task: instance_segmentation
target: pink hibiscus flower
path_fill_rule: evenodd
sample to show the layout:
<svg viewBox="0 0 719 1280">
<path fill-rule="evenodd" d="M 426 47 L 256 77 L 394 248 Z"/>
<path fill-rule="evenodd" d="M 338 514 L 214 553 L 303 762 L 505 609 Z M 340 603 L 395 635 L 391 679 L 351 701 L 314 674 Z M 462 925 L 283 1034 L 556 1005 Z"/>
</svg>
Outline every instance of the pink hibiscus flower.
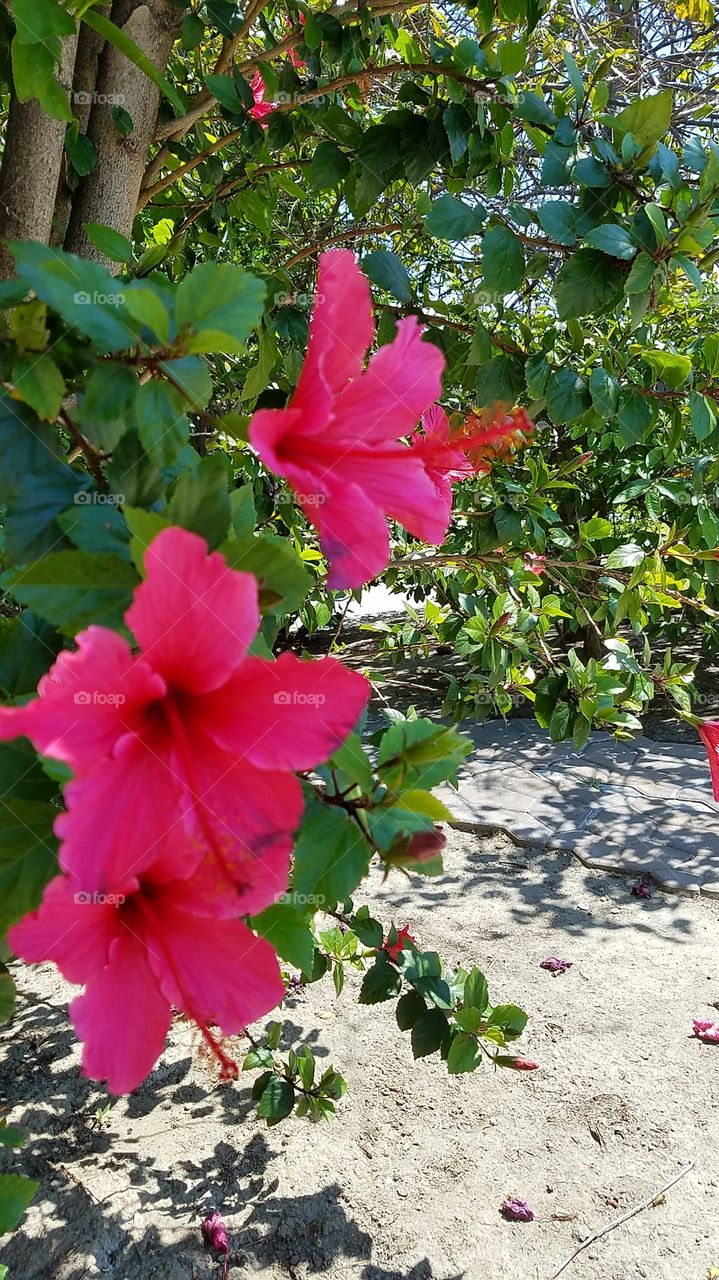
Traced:
<svg viewBox="0 0 719 1280">
<path fill-rule="evenodd" d="M 160 531 L 145 555 L 146 576 L 124 618 L 141 651 L 136 656 L 123 636 L 95 625 L 78 635 L 76 652 L 63 652 L 38 687 L 38 698 L 22 707 L 0 709 L 0 739 L 26 734 L 39 751 L 67 763 L 76 775 L 65 787 L 66 812 L 57 817 L 54 829 L 61 840 L 60 865 L 88 893 L 121 892 L 149 870 L 167 880 L 191 875 L 202 858 L 209 858 L 217 881 L 224 886 L 228 915 L 238 914 L 239 893 L 243 915 L 260 910 L 286 888 L 293 835 L 303 810 L 301 786 L 293 771 L 308 769 L 327 759 L 353 728 L 370 695 L 367 681 L 332 658 L 305 662 L 286 652 L 276 662 L 246 654 L 260 623 L 257 580 L 234 570 L 198 536 L 177 527 Z"/>
<path fill-rule="evenodd" d="M 719 720 L 704 720 L 696 723 L 696 727 L 700 737 L 707 751 L 709 762 L 714 799 L 719 801 Z"/>
<path fill-rule="evenodd" d="M 296 70 L 304 68 L 307 64 L 299 55 L 294 48 L 289 50 L 289 57 Z M 304 12 L 298 14 L 299 24 L 304 27 L 306 23 L 306 16 Z M 289 16 L 286 21 L 287 28 L 291 31 L 293 30 L 293 24 Z"/>
<path fill-rule="evenodd" d="M 536 577 L 541 577 L 547 562 L 547 556 L 538 553 L 530 552 L 524 557 L 523 563 L 523 567 L 525 571 L 533 573 Z"/>
<path fill-rule="evenodd" d="M 69 982 L 85 985 L 86 991 L 71 1003 L 69 1012 L 78 1037 L 83 1041 L 83 1073 L 93 1079 L 106 1080 L 111 1093 L 128 1093 L 140 1084 L 162 1053 L 174 1006 L 194 1020 L 221 1066 L 223 1078 L 235 1077 L 239 1070 L 209 1029 L 215 1023 L 226 1035 L 237 1034 L 280 1002 L 285 993 L 277 958 L 269 943 L 255 936 L 241 920 L 223 918 L 225 908 L 208 864 L 185 880 L 169 879 L 172 871 L 169 858 L 124 887 L 125 893 L 92 895 L 82 891 L 74 878 L 59 875 L 48 885 L 39 909 L 8 930 L 11 948 L 29 964 L 53 960 Z M 251 891 L 252 911 L 257 895 Z"/>
<path fill-rule="evenodd" d="M 248 112 L 249 116 L 260 123 L 264 129 L 268 126 L 264 118 L 276 110 L 276 104 L 265 102 L 264 97 L 266 88 L 259 70 L 256 70 L 250 83 L 250 88 L 253 95 L 254 105 Z"/>
<path fill-rule="evenodd" d="M 330 563 L 329 588 L 357 588 L 378 575 L 389 564 L 389 535 L 385 517 L 393 518 L 423 541 L 438 544 L 444 540 L 451 509 L 450 488 L 439 491 L 421 449 L 411 449 L 401 439 L 414 433 L 419 419 L 439 396 L 444 359 L 438 348 L 421 340 L 422 329 L 414 316 L 399 322 L 394 341 L 378 350 L 363 371 L 363 359 L 375 336 L 369 285 L 349 251 L 337 250 L 321 255 L 307 356 L 288 408 L 255 412 L 249 428 L 249 440 L 268 468 L 287 479 L 310 522 L 318 529 L 322 548 Z"/>
</svg>

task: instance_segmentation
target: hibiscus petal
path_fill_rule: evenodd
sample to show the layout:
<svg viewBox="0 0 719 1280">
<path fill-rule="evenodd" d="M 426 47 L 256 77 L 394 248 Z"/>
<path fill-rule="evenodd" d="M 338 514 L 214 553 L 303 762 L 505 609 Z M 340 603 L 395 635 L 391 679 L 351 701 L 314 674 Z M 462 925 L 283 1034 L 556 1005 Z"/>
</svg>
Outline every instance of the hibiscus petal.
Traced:
<svg viewBox="0 0 719 1280">
<path fill-rule="evenodd" d="M 325 502 L 317 505 L 312 514 L 305 512 L 319 530 L 322 549 L 330 564 L 327 585 L 331 590 L 356 589 L 378 576 L 388 565 L 390 558 L 389 532 L 383 512 L 356 484 L 349 482 L 331 490 Z"/>
<path fill-rule="evenodd" d="M 92 901 L 89 894 L 80 891 L 78 885 L 67 877 L 59 875 L 48 884 L 39 909 L 27 915 L 8 931 L 8 940 L 13 952 L 28 963 L 54 962 L 69 982 L 81 984 L 107 964 L 110 944 L 117 930 L 117 916 L 115 903 Z"/>
<path fill-rule="evenodd" d="M 370 686 L 363 676 L 349 670 L 334 658 L 304 661 L 287 652 L 274 661 L 249 657 L 222 689 L 198 699 L 197 713 L 205 730 L 225 749 L 242 756 L 261 769 L 307 770 L 327 760 L 354 727 L 370 696 Z"/>
<path fill-rule="evenodd" d="M 260 410 L 255 413 L 250 423 L 248 432 L 250 443 L 269 470 L 285 478 L 297 494 L 315 494 L 318 468 L 304 466 L 292 438 L 302 433 L 303 414 L 300 409 L 290 408 L 276 410 Z M 314 416 L 315 425 L 321 420 L 318 411 Z M 325 417 L 329 417 L 329 404 L 328 400 Z"/>
<path fill-rule="evenodd" d="M 112 759 L 67 785 L 65 792 L 67 811 L 57 818 L 53 829 L 62 842 L 59 861 L 63 869 L 76 877 L 85 891 L 104 893 L 133 885 L 139 875 L 151 866 L 158 879 L 189 876 L 203 854 L 202 846 L 193 844 L 186 821 L 192 807 L 183 780 L 166 745 L 148 736 L 127 735 L 118 745 Z"/>
<path fill-rule="evenodd" d="M 38 751 L 63 761 L 77 772 L 85 771 L 110 752 L 117 739 L 127 731 L 138 727 L 147 706 L 165 692 L 164 680 L 145 663 L 133 656 L 126 640 L 109 629 L 93 626 L 77 635 L 77 651 L 63 651 L 38 686 L 38 698 L 21 707 L 0 709 L 0 740 L 22 734 L 30 738 Z"/>
<path fill-rule="evenodd" d="M 367 499 L 388 516 L 396 520 L 417 537 L 429 543 L 441 544 L 445 537 L 451 513 L 451 486 L 443 490 L 437 487 L 428 473 L 421 456 L 405 445 L 385 450 L 377 449 L 372 450 L 360 449 L 349 451 L 332 466 L 333 481 L 344 473 L 351 482 L 362 489 Z M 319 509 L 320 520 L 324 514 L 324 504 Z"/>
<path fill-rule="evenodd" d="M 183 529 L 173 527 L 161 531 L 149 546 L 145 558 L 147 578 L 136 590 L 134 600 L 124 617 L 147 658 L 174 689 L 196 692 L 219 687 L 238 665 L 257 631 L 260 621 L 256 581 L 251 575 L 230 570 L 223 556 L 216 552 L 209 554 L 204 539 Z"/>
<path fill-rule="evenodd" d="M 300 823 L 303 810 L 302 790 L 298 779 L 291 773 L 256 768 L 246 760 L 237 761 L 233 753 L 221 751 L 209 737 L 197 740 L 195 787 L 198 800 L 192 815 L 196 843 L 205 849 L 205 861 L 213 862 L 239 890 L 239 908 L 242 914 L 254 914 L 276 900 L 287 888 L 293 835 Z"/>
<path fill-rule="evenodd" d="M 360 374 L 365 355 L 373 340 L 374 328 L 370 287 L 350 250 L 334 250 L 321 255 L 316 288 L 316 299 L 311 318 L 307 354 L 292 402 L 292 407 L 301 407 L 307 414 L 305 425 L 307 430 L 315 431 L 312 421 L 315 400 L 324 401 L 328 391 L 336 395 L 348 380 Z"/>
<path fill-rule="evenodd" d="M 150 962 L 167 999 L 200 1024 L 217 1024 L 226 1035 L 236 1034 L 274 1008 L 284 998 L 284 987 L 276 954 L 268 942 L 255 936 L 241 921 L 208 919 L 188 915 L 174 904 L 168 891 L 158 904 L 158 924 L 161 929 L 161 953 L 154 949 Z"/>
<path fill-rule="evenodd" d="M 336 400 L 334 408 L 333 435 L 336 440 L 369 445 L 411 434 L 423 414 L 441 395 L 441 377 L 445 364 L 444 356 L 436 346 L 422 340 L 422 330 L 416 317 L 409 317 L 399 322 L 394 342 L 384 346 L 372 357 L 366 370 L 343 390 Z"/>
<path fill-rule="evenodd" d="M 89 984 L 86 993 L 73 1001 L 69 1010 L 78 1037 L 84 1041 L 83 1074 L 95 1080 L 106 1080 L 108 1088 L 114 1094 L 127 1093 L 136 1088 L 150 1072 L 162 1051 L 171 1019 L 171 1010 L 153 970 L 153 944 L 148 945 L 142 936 L 123 926 L 112 944 L 109 964 Z M 192 946 L 192 936 L 187 937 L 188 948 Z"/>
</svg>

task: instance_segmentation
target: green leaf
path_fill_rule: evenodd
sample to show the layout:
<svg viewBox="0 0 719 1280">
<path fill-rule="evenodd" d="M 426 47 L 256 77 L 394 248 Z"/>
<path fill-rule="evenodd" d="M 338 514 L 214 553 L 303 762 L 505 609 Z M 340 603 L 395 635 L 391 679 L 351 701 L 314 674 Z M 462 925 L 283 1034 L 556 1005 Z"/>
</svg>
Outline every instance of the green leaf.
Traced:
<svg viewBox="0 0 719 1280">
<path fill-rule="evenodd" d="M 478 407 L 490 406 L 495 403 L 505 404 L 510 407 L 517 403 L 524 390 L 524 368 L 521 360 L 511 356 L 504 355 L 495 357 L 477 369 L 475 385 L 477 403 Z"/>
<path fill-rule="evenodd" d="M 395 967 L 390 964 L 385 953 L 380 951 L 375 962 L 365 973 L 360 990 L 359 999 L 359 1004 L 374 1004 L 384 1002 L 394 997 L 399 991 L 401 987 L 401 978 Z"/>
<path fill-rule="evenodd" d="M 645 98 L 638 98 L 621 111 L 615 119 L 615 127 L 622 134 L 631 134 L 643 147 L 659 141 L 669 130 L 673 108 L 673 95 L 671 90 L 667 89 Z"/>
<path fill-rule="evenodd" d="M 521 1035 L 525 1028 L 528 1020 L 528 1015 L 518 1006 L 511 1004 L 495 1006 L 487 1020 L 488 1026 L 496 1026 L 501 1028 L 507 1040 L 514 1039 Z"/>
<path fill-rule="evenodd" d="M 603 517 L 595 516 L 579 526 L 581 537 L 589 541 L 606 538 L 611 536 L 613 532 L 613 527 L 611 522 Z"/>
<path fill-rule="evenodd" d="M 122 624 L 123 615 L 131 602 L 133 589 L 137 584 L 137 577 L 132 567 L 119 556 L 90 554 L 84 551 L 73 550 L 50 553 L 34 564 L 6 573 L 2 580 L 5 588 L 20 602 L 70 636 L 93 624 L 116 628 Z"/>
<path fill-rule="evenodd" d="M 433 1008 L 419 1016 L 412 1027 L 411 1038 L 412 1051 L 415 1059 L 427 1056 L 437 1051 L 440 1047 L 449 1029 L 449 1024 L 445 1015 L 440 1009 Z"/>
<path fill-rule="evenodd" d="M 122 436 L 134 420 L 134 405 L 139 386 L 136 374 L 125 365 L 114 361 L 103 361 L 91 370 L 86 381 L 79 409 L 79 418 L 83 433 L 90 441 L 101 449 L 110 452 L 115 448 Z"/>
<path fill-rule="evenodd" d="M 606 565 L 608 569 L 613 569 L 634 568 L 643 562 L 644 556 L 644 552 L 641 547 L 633 543 L 629 543 L 614 549 L 607 558 Z"/>
<path fill-rule="evenodd" d="M 388 292 L 399 301 L 405 303 L 411 301 L 412 295 L 412 288 L 408 273 L 403 263 L 394 253 L 382 250 L 378 250 L 365 256 L 361 261 L 361 267 L 370 280 Z"/>
<path fill-rule="evenodd" d="M 715 413 L 713 402 L 707 397 L 697 392 L 691 392 L 689 396 L 691 428 L 697 439 L 702 440 L 711 434 L 715 421 Z"/>
<path fill-rule="evenodd" d="M 348 173 L 350 169 L 350 162 L 348 158 L 334 142 L 327 140 L 320 143 L 314 151 L 310 168 L 310 183 L 315 189 L 320 190 L 336 187 Z"/>
<path fill-rule="evenodd" d="M 58 367 L 49 355 L 33 353 L 17 358 L 12 370 L 12 379 L 19 397 L 35 411 L 42 420 L 53 421 L 59 413 L 66 390 L 64 380 Z"/>
<path fill-rule="evenodd" d="M 18 100 L 24 103 L 36 96 L 45 114 L 59 121 L 75 122 L 71 108 L 67 92 L 56 80 L 54 74 L 55 61 L 52 52 L 42 44 L 24 44 L 15 36 L 11 47 L 13 84 Z"/>
<path fill-rule="evenodd" d="M 0 973 L 0 1024 L 3 1024 L 10 1020 L 14 1013 L 16 1002 L 16 991 L 14 983 L 10 974 L 4 968 Z"/>
<path fill-rule="evenodd" d="M 23 44 L 42 44 L 51 41 L 52 37 L 63 37 L 75 34 L 75 24 L 71 15 L 55 0 L 13 0 L 12 9 L 18 41 Z"/>
<path fill-rule="evenodd" d="M 251 923 L 252 928 L 269 942 L 280 957 L 297 968 L 306 971 L 312 968 L 314 949 L 314 937 L 307 923 L 293 903 L 277 902 L 252 918 Z"/>
<path fill-rule="evenodd" d="M 521 39 L 516 41 L 505 41 L 500 43 L 497 48 L 497 54 L 503 75 L 514 76 L 524 68 L 527 58 L 527 46 Z"/>
<path fill-rule="evenodd" d="M 175 109 L 178 116 L 185 115 L 185 106 L 180 96 L 166 78 L 162 76 L 149 58 L 127 34 L 125 30 L 119 28 L 103 14 L 92 8 L 85 8 L 81 14 L 82 20 L 106 41 L 121 53 L 150 79 L 167 98 Z"/>
<path fill-rule="evenodd" d="M 406 1031 L 411 1029 L 420 1016 L 427 1011 L 425 1001 L 418 992 L 411 990 L 400 997 L 396 1009 L 396 1020 L 400 1030 Z"/>
<path fill-rule="evenodd" d="M 617 418 L 620 433 L 625 444 L 630 445 L 644 439 L 653 417 L 651 406 L 646 397 L 639 392 L 628 388 L 621 393 Z"/>
<path fill-rule="evenodd" d="M 619 225 L 607 223 L 596 228 L 585 237 L 585 243 L 609 256 L 619 259 L 626 260 L 633 258 L 637 252 L 637 245 L 625 228 Z"/>
<path fill-rule="evenodd" d="M 9 1174 L 1 1174 L 0 1179 L 0 1235 L 13 1230 L 19 1223 L 29 1203 L 39 1188 L 40 1183 L 19 1175 Z"/>
<path fill-rule="evenodd" d="M 6 697 L 18 697 L 35 691 L 39 680 L 52 663 L 60 647 L 61 641 L 54 629 L 30 611 L 26 610 L 14 617 L 2 619 L 0 623 L 0 687 Z M 13 783 L 0 765 L 0 793 L 4 795 L 14 790 Z M 20 777 L 26 773 L 31 774 L 32 755 L 19 766 Z M 0 752 L 7 753 L 21 748 L 21 740 L 17 740 L 12 747 L 3 743 Z"/>
<path fill-rule="evenodd" d="M 482 244 L 482 266 L 485 283 L 492 293 L 505 295 L 518 289 L 524 279 L 524 253 L 522 243 L 513 232 L 503 227 L 493 227 L 484 237 Z"/>
<path fill-rule="evenodd" d="M 88 175 L 94 168 L 97 161 L 97 153 L 94 145 L 87 135 L 78 132 L 76 127 L 70 126 L 65 135 L 64 147 L 67 154 L 77 175 L 82 177 Z"/>
<path fill-rule="evenodd" d="M 547 411 L 554 422 L 561 425 L 576 421 L 589 409 L 591 401 L 586 379 L 571 369 L 563 368 L 551 374 L 546 389 Z"/>
<path fill-rule="evenodd" d="M 383 780 L 392 790 L 427 789 L 455 777 L 457 769 L 471 749 L 468 739 L 452 730 L 425 719 L 398 722 L 383 734 L 378 751 L 378 771 Z"/>
<path fill-rule="evenodd" d="M 295 1091 L 293 1085 L 287 1080 L 273 1073 L 270 1077 L 261 1095 L 258 1110 L 259 1117 L 267 1120 L 268 1126 L 274 1126 L 289 1115 L 294 1107 L 295 1097 Z"/>
<path fill-rule="evenodd" d="M 626 280 L 624 288 L 627 295 L 634 296 L 642 293 L 649 289 L 653 281 L 656 265 L 650 254 L 642 251 L 638 255 Z"/>
<path fill-rule="evenodd" d="M 471 206 L 448 193 L 433 201 L 431 210 L 425 220 L 425 228 L 431 236 L 445 240 L 458 241 L 481 233 L 486 216 L 486 210 L 479 204 Z"/>
<path fill-rule="evenodd" d="M 603 313 L 615 307 L 622 300 L 625 277 L 621 269 L 606 255 L 595 249 L 583 248 L 575 252 L 563 265 L 557 277 L 556 296 L 560 318 L 564 320 Z"/>
<path fill-rule="evenodd" d="M 297 610 L 310 589 L 312 580 L 297 554 L 284 538 L 269 533 L 258 537 L 236 539 L 225 544 L 222 551 L 231 567 L 254 574 L 258 582 L 261 613 L 273 616 L 282 616 Z"/>
<path fill-rule="evenodd" d="M 256 277 L 228 263 L 219 264 L 207 262 L 198 266 L 180 282 L 176 296 L 176 323 L 181 333 L 177 339 L 183 350 L 189 353 L 220 351 L 229 354 L 238 354 L 243 351 L 248 336 L 260 321 L 265 293 L 265 284 Z"/>
<path fill-rule="evenodd" d="M 36 800 L 22 800 L 18 798 L 6 798 L 0 810 L 0 938 L 4 935 L 10 925 L 38 907 L 45 885 L 57 874 L 56 841 L 52 831 L 52 825 L 58 810 L 51 804 Z"/>
<path fill-rule="evenodd" d="M 294 853 L 293 888 L 298 895 L 311 897 L 317 906 L 327 911 L 349 898 L 367 871 L 370 857 L 369 847 L 359 827 L 344 812 L 313 802 L 308 808 L 297 838 Z"/>
<path fill-rule="evenodd" d="M 594 406 L 599 414 L 608 419 L 615 415 L 619 401 L 619 385 L 616 379 L 605 369 L 601 367 L 592 370 L 589 382 L 590 395 Z"/>
<path fill-rule="evenodd" d="M 686 382 L 692 371 L 692 362 L 689 356 L 661 350 L 644 350 L 641 358 L 650 366 L 656 377 L 665 383 L 668 388 L 677 389 Z"/>
<path fill-rule="evenodd" d="M 543 203 L 536 212 L 543 229 L 552 240 L 562 245 L 573 246 L 577 238 L 578 209 L 567 201 L 551 200 Z"/>
<path fill-rule="evenodd" d="M 0 502 L 4 507 L 4 553 L 9 560 L 22 563 L 37 558 L 59 544 L 60 532 L 55 522 L 56 515 L 71 503 L 74 495 L 83 483 L 82 477 L 56 456 L 58 441 L 26 406 L 3 393 L 0 398 Z"/>
<path fill-rule="evenodd" d="M 128 264 L 133 261 L 133 247 L 131 241 L 125 236 L 113 228 L 104 224 L 90 222 L 82 224 L 92 244 L 105 257 L 112 261 Z"/>
<path fill-rule="evenodd" d="M 465 981 L 463 996 L 463 1002 L 465 1009 L 473 1009 L 483 1014 L 488 1004 L 488 985 L 486 979 L 477 967 L 473 967 Z"/>
<path fill-rule="evenodd" d="M 474 1071 L 482 1062 L 482 1052 L 474 1035 L 463 1032 L 459 1032 L 452 1040 L 447 1060 L 447 1067 L 449 1074 L 460 1074 Z"/>
<path fill-rule="evenodd" d="M 68 325 L 88 337 L 99 351 L 121 351 L 136 343 L 135 331 L 123 304 L 123 295 L 115 278 L 96 262 L 89 261 L 33 241 L 23 242 L 9 242 L 9 247 L 16 259 L 18 274 L 39 297 L 56 311 Z"/>
<path fill-rule="evenodd" d="M 230 503 L 228 490 L 229 474 L 229 461 L 224 454 L 218 452 L 200 459 L 195 471 L 184 470 L 175 485 L 167 509 L 168 521 L 198 534 L 206 540 L 210 549 L 217 548 L 227 534 L 230 523 Z"/>
<path fill-rule="evenodd" d="M 118 509 L 112 502 L 100 502 L 100 498 L 108 495 L 93 493 L 75 495 L 96 500 L 85 503 L 77 503 L 57 517 L 57 523 L 70 540 L 80 549 L 94 553 L 109 553 L 130 561 L 129 530 Z"/>
<path fill-rule="evenodd" d="M 189 439 L 189 421 L 186 415 L 187 402 L 177 389 L 163 380 L 153 377 L 137 388 L 134 410 L 138 435 L 143 448 L 150 459 L 158 468 L 169 466 Z M 227 483 L 225 477 L 224 485 L 226 491 Z"/>
</svg>

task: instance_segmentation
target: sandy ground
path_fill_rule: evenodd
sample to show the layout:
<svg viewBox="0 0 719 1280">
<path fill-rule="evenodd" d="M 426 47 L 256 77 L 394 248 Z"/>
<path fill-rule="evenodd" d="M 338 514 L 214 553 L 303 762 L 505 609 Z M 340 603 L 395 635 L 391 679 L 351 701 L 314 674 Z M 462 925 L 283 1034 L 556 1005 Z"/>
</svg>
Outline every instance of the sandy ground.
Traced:
<svg viewBox="0 0 719 1280">
<path fill-rule="evenodd" d="M 269 1131 L 253 1114 L 246 1080 L 223 1086 L 212 1079 L 186 1023 L 176 1023 L 161 1063 L 137 1094 L 115 1101 L 100 1128 L 95 1115 L 108 1097 L 78 1073 L 78 1051 L 63 1009 L 69 990 L 50 965 L 21 972 L 19 1012 L 3 1038 L 2 1087 L 8 1119 L 29 1135 L 25 1152 L 4 1161 L 43 1181 L 20 1229 L 0 1252 L 14 1280 L 160 1280 L 208 1280 L 221 1270 L 200 1240 L 199 1221 L 211 1205 L 221 1208 L 231 1230 L 231 1279 L 260 1273 L 269 1280 L 299 1280 L 316 1275 L 339 1280 L 548 1280 L 580 1240 L 651 1195 L 692 1159 L 697 1163 L 657 1207 L 650 1208 L 584 1251 L 563 1274 L 569 1280 L 704 1280 L 719 1260 L 719 1050 L 690 1038 L 692 1017 L 712 1017 L 719 997 L 719 903 L 655 895 L 649 902 L 630 897 L 628 880 L 588 871 L 567 855 L 519 849 L 505 838 L 452 834 L 445 878 L 435 882 L 392 878 L 372 901 L 453 962 L 484 966 L 494 1000 L 517 1000 L 531 1015 L 522 1046 L 543 1068 L 529 1076 L 483 1069 L 473 1076 L 451 1077 L 432 1059 L 413 1064 L 407 1036 L 397 1030 L 390 1006 L 360 1007 L 355 999 L 360 979 L 352 976 L 338 1001 L 329 983 L 307 989 L 285 1005 L 285 1026 L 345 1074 L 351 1088 L 331 1126 L 293 1119 Z M 497 1210 L 508 1193 L 528 1199 L 538 1218 L 531 1224 L 506 1223 Z M 556 979 L 537 966 L 548 953 L 573 960 L 572 971 Z"/>
</svg>

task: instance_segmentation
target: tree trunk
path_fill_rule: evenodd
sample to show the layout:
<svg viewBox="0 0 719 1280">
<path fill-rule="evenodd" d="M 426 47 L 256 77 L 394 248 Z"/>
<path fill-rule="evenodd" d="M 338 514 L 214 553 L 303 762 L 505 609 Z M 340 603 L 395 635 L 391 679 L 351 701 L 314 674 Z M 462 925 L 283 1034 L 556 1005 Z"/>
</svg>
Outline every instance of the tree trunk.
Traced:
<svg viewBox="0 0 719 1280">
<path fill-rule="evenodd" d="M 72 87 L 72 109 L 81 133 L 86 134 L 96 86 L 99 60 L 105 42 L 88 24 L 80 23 L 77 44 Z M 58 248 L 63 245 L 70 216 L 73 194 L 67 182 L 67 157 L 64 156 L 61 164 L 50 243 Z"/>
<path fill-rule="evenodd" d="M 35 240 L 46 244 L 50 241 L 58 182 L 64 153 L 65 122 L 53 119 L 46 115 L 36 99 L 21 104 L 13 94 L 10 106 L 0 173 L 0 279 L 6 280 L 15 277 L 15 260 L 4 243 L 5 239 Z M 64 40 L 58 79 L 68 90 L 72 82 L 77 36 L 73 35 Z"/>
<path fill-rule="evenodd" d="M 103 263 L 111 269 L 118 269 L 95 249 L 84 230 L 83 223 L 96 222 L 110 226 L 125 236 L 130 236 L 142 179 L 156 122 L 159 91 L 150 79 L 110 45 L 106 45 L 101 57 L 87 134 L 95 146 L 97 161 L 93 171 L 83 179 L 75 193 L 64 246 L 67 250 Z M 163 0 L 149 0 L 129 6 L 126 0 L 115 1 L 111 17 L 136 43 L 160 71 L 164 72 L 185 11 Z M 133 131 L 125 138 L 116 129 L 111 114 L 113 105 L 121 106 L 133 119 Z"/>
</svg>

